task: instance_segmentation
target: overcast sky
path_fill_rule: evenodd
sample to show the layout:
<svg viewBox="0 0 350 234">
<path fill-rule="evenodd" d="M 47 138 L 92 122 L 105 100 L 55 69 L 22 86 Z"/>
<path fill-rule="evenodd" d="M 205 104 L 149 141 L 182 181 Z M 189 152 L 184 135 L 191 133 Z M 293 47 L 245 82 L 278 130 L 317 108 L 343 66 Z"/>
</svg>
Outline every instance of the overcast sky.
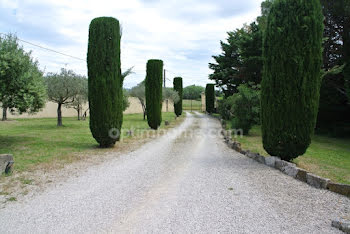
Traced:
<svg viewBox="0 0 350 234">
<path fill-rule="evenodd" d="M 167 86 L 172 86 L 172 77 L 182 75 L 185 86 L 194 84 L 203 86 L 209 82 L 208 75 L 212 71 L 208 69 L 208 63 L 212 61 L 211 55 L 220 53 L 220 46 L 219 41 L 226 39 L 226 33 L 254 20 L 260 13 L 260 5 L 263 0 L 165 0 L 93 0 L 0 0 L 0 33 L 15 33 L 21 39 L 83 59 L 80 60 L 60 55 L 23 43 L 26 50 L 32 50 L 34 57 L 38 59 L 41 68 L 47 72 L 57 72 L 61 67 L 65 67 L 83 75 L 87 74 L 86 58 L 89 22 L 94 18 L 101 16 L 111 16 L 116 18 L 121 22 L 123 30 L 121 50 L 122 71 L 133 66 L 135 73 L 126 78 L 124 86 L 130 88 L 145 79 L 145 67 L 148 59 L 163 59 L 169 80 Z"/>
</svg>

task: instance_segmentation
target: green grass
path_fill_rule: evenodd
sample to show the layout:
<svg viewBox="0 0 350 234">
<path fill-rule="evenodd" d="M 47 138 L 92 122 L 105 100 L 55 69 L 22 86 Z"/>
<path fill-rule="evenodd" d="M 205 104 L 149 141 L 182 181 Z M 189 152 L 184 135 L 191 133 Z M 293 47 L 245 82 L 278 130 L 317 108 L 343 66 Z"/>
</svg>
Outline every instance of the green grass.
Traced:
<svg viewBox="0 0 350 234">
<path fill-rule="evenodd" d="M 76 153 L 92 150 L 97 150 L 98 145 L 92 136 L 89 127 L 89 121 L 77 121 L 76 118 L 63 118 L 63 127 L 56 127 L 56 118 L 42 118 L 38 119 L 17 119 L 4 122 L 0 121 L 0 154 L 11 153 L 14 157 L 16 171 L 23 171 L 28 169 L 41 163 L 49 163 L 53 160 L 72 160 L 68 156 L 70 157 Z M 123 130 L 129 129 L 133 129 L 133 131 L 149 129 L 147 122 L 143 120 L 142 114 L 129 114 L 124 116 Z M 163 120 L 161 128 L 164 127 L 164 121 L 175 122 L 175 113 L 163 113 Z M 127 137 L 125 131 L 123 137 Z M 22 181 L 26 184 L 29 181 Z"/>
<path fill-rule="evenodd" d="M 350 184 L 350 138 L 345 139 L 343 138 L 333 138 L 325 136 L 315 135 L 310 146 L 307 150 L 305 154 L 297 158 L 292 161 L 300 167 L 320 176 L 328 178 L 335 182 L 341 183 Z M 254 126 L 250 131 L 249 135 L 242 138 L 239 137 L 235 139 L 240 142 L 243 149 L 259 153 L 268 157 L 268 153 L 264 149 L 262 143 L 261 131 L 260 126 Z"/>
<path fill-rule="evenodd" d="M 200 100 L 192 100 L 192 110 L 194 110 L 201 111 L 201 107 L 202 105 Z M 183 110 L 191 110 L 191 100 L 183 100 Z"/>
</svg>

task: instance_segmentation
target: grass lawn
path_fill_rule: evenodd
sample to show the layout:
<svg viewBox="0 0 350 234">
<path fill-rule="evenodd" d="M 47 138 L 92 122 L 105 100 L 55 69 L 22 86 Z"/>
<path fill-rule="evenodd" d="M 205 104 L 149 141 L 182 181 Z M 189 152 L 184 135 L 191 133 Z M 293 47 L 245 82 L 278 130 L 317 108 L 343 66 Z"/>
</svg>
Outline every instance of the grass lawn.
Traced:
<svg viewBox="0 0 350 234">
<path fill-rule="evenodd" d="M 202 111 L 201 110 L 201 105 L 202 107 L 201 101 L 196 100 L 192 100 L 192 110 Z M 183 110 L 191 110 L 191 100 L 183 100 Z"/>
<path fill-rule="evenodd" d="M 328 178 L 335 182 L 341 183 L 350 184 L 350 138 L 345 139 L 333 138 L 325 136 L 315 135 L 310 146 L 304 155 L 297 158 L 292 161 L 300 167 L 320 176 Z M 237 140 L 242 144 L 242 148 L 253 152 L 257 152 L 263 155 L 268 156 L 267 152 L 263 148 L 262 143 L 260 126 L 254 126 L 251 130 L 249 135 L 242 138 L 238 137 Z"/>
<path fill-rule="evenodd" d="M 63 118 L 63 127 L 56 127 L 56 118 L 42 118 L 38 119 L 17 119 L 4 122 L 0 121 L 0 154 L 9 153 L 14 155 L 15 167 L 15 171 L 23 171 L 41 163 L 46 163 L 52 160 L 69 160 L 72 154 L 97 149 L 98 144 L 92 136 L 89 127 L 89 121 L 77 121 L 76 118 Z M 136 130 L 149 129 L 147 122 L 143 120 L 143 114 L 130 114 L 124 115 L 123 130 L 130 129 Z M 164 128 L 164 121 L 168 120 L 171 124 L 175 123 L 175 113 L 163 113 L 163 122 L 160 128 Z M 127 138 L 125 132 L 123 137 Z"/>
</svg>

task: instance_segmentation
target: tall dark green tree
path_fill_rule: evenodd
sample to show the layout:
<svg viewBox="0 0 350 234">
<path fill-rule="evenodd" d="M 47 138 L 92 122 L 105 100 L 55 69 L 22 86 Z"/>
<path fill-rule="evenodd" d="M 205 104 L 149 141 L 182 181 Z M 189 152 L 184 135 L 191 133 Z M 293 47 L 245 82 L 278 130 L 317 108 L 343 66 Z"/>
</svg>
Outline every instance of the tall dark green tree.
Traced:
<svg viewBox="0 0 350 234">
<path fill-rule="evenodd" d="M 183 91 L 183 87 L 182 78 L 180 77 L 175 77 L 173 81 L 173 86 L 175 91 L 177 91 L 180 99 L 177 103 L 174 103 L 174 109 L 176 116 L 180 116 L 182 113 L 182 107 Z"/>
<path fill-rule="evenodd" d="M 123 118 L 123 79 L 121 73 L 120 50 L 121 33 L 119 21 L 111 17 L 100 17 L 92 20 L 90 24 L 87 60 L 88 68 L 88 91 L 90 114 L 90 128 L 93 136 L 101 147 L 108 147 L 114 145 L 116 141 L 120 139 L 120 134 Z"/>
<path fill-rule="evenodd" d="M 214 84 L 207 84 L 206 87 L 205 91 L 206 107 L 206 111 L 209 113 L 213 113 L 215 108 L 215 95 Z"/>
<path fill-rule="evenodd" d="M 147 118 L 148 124 L 151 128 L 156 130 L 160 126 L 162 119 L 162 91 L 163 69 L 163 61 L 161 60 L 152 59 L 147 61 L 147 67 L 145 84 L 146 106 L 147 114 Z"/>
<path fill-rule="evenodd" d="M 323 17 L 321 7 L 319 0 L 276 0 L 271 7 L 267 22 L 267 26 L 264 41 L 264 65 L 262 85 L 261 104 L 261 109 L 263 143 L 265 150 L 271 155 L 278 156 L 286 160 L 290 160 L 305 153 L 307 148 L 311 142 L 311 137 L 313 133 L 316 121 L 319 98 L 319 92 L 321 81 L 320 73 L 322 62 Z"/>
</svg>

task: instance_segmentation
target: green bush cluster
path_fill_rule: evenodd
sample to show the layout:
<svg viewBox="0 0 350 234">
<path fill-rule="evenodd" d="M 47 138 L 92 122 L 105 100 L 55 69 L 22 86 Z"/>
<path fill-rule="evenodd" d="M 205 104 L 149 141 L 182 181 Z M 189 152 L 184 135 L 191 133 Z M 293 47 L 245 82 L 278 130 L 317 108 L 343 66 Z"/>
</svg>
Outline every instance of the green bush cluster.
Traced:
<svg viewBox="0 0 350 234">
<path fill-rule="evenodd" d="M 290 160 L 304 154 L 311 141 L 311 137 L 313 133 L 315 126 L 318 108 L 321 79 L 320 73 L 322 61 L 323 18 L 320 1 L 318 0 L 299 0 L 295 1 L 287 0 L 278 0 L 273 2 L 268 17 L 266 31 L 264 35 L 264 42 L 263 51 L 264 63 L 261 99 L 261 112 L 263 143 L 265 150 L 271 155 L 278 156 L 285 160 Z"/>
<path fill-rule="evenodd" d="M 207 84 L 206 87 L 205 91 L 206 101 L 206 112 L 209 113 L 214 113 L 215 111 L 215 95 L 214 84 Z"/>
<path fill-rule="evenodd" d="M 90 113 L 90 128 L 93 136 L 101 147 L 108 147 L 114 145 L 119 138 L 119 134 L 121 129 L 123 118 L 123 79 L 121 75 L 120 48 L 121 33 L 119 21 L 111 17 L 100 17 L 91 21 L 89 32 L 88 51 L 87 55 L 88 73 L 88 93 Z"/>
<path fill-rule="evenodd" d="M 252 126 L 260 123 L 260 94 L 259 85 L 250 87 L 246 84 L 242 84 L 237 88 L 238 92 L 228 98 L 224 99 L 219 102 L 218 110 L 223 119 L 232 121 L 232 127 L 238 129 L 242 129 L 244 134 L 247 135 Z"/>
<path fill-rule="evenodd" d="M 147 118 L 148 124 L 151 128 L 156 130 L 160 126 L 162 119 L 162 95 L 163 61 L 161 60 L 152 59 L 147 61 L 147 67 L 145 85 L 146 106 L 147 114 Z"/>
<path fill-rule="evenodd" d="M 174 103 L 174 111 L 176 115 L 176 116 L 180 116 L 182 113 L 182 107 L 183 91 L 183 87 L 182 78 L 180 77 L 175 77 L 173 81 L 173 87 L 175 91 L 177 91 L 178 94 L 180 99 L 177 103 Z"/>
</svg>

